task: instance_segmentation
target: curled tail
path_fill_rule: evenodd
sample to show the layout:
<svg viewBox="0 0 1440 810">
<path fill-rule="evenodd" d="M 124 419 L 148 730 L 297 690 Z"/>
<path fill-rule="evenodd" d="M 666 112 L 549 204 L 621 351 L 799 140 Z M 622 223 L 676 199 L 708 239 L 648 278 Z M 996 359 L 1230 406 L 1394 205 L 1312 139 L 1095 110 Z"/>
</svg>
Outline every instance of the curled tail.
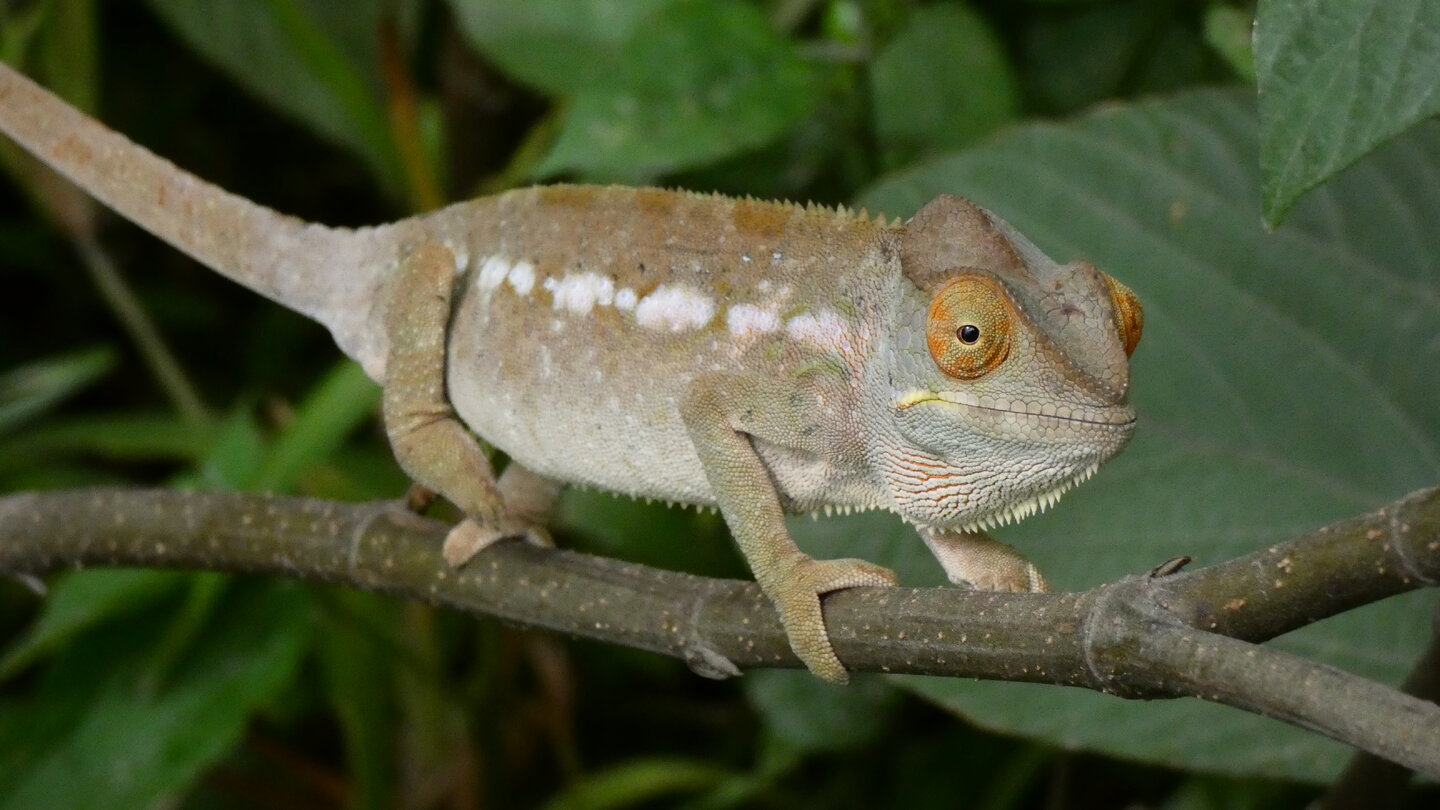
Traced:
<svg viewBox="0 0 1440 810">
<path fill-rule="evenodd" d="M 0 129 L 32 154 L 109 207 L 213 270 L 328 327 L 344 352 L 361 363 L 373 378 L 383 376 L 384 340 L 371 310 L 390 260 L 384 246 L 394 244 L 387 227 L 354 230 L 330 228 L 283 215 L 199 179 L 95 121 L 8 66 L 0 62 Z"/>
</svg>

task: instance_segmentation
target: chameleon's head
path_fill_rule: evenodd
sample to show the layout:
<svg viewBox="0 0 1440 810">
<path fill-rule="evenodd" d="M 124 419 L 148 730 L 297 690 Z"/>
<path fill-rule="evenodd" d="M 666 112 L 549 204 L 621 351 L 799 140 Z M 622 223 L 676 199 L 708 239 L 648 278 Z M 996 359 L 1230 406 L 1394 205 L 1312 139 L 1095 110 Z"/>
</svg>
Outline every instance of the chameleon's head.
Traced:
<svg viewBox="0 0 1440 810">
<path fill-rule="evenodd" d="M 896 439 L 881 452 L 883 471 L 896 506 L 916 523 L 949 528 L 984 528 L 1017 520 L 1046 507 L 1125 446 L 1134 429 L 1135 415 L 1128 401 L 1129 357 L 1141 335 L 1143 312 L 1129 289 L 1086 262 L 1057 265 L 1006 223 L 962 198 L 946 195 L 929 202 L 907 225 L 901 242 L 902 275 L 890 342 L 887 415 Z"/>
</svg>

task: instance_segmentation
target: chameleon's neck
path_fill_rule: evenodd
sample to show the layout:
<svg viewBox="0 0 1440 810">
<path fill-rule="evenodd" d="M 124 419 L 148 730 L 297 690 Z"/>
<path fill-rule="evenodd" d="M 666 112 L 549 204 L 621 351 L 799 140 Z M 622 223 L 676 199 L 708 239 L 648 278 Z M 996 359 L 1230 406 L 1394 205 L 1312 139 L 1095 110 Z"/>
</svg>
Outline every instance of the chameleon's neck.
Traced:
<svg viewBox="0 0 1440 810">
<path fill-rule="evenodd" d="M 378 229 L 355 231 L 328 228 L 285 216 L 200 180 L 95 121 L 4 64 L 0 62 L 0 129 L 29 151 L 102 202 L 210 268 L 327 326 L 345 351 L 370 367 L 364 327 L 383 268 L 375 266 L 372 244 L 386 235 Z M 329 277 L 344 272 L 345 278 Z"/>
</svg>

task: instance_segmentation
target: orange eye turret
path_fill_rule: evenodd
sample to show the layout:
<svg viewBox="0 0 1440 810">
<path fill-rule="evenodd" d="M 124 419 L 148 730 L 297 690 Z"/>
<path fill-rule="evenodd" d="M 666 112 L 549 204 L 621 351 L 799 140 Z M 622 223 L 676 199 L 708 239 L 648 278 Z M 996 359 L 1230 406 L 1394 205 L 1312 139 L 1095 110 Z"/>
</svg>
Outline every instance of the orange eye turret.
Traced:
<svg viewBox="0 0 1440 810">
<path fill-rule="evenodd" d="M 1110 293 L 1116 329 L 1124 346 L 1127 356 L 1131 355 L 1138 344 L 1143 331 L 1143 311 L 1137 297 L 1130 289 L 1107 274 L 1102 274 Z"/>
<path fill-rule="evenodd" d="M 955 278 L 937 291 L 929 309 L 926 332 L 928 348 L 937 366 L 949 376 L 964 380 L 978 379 L 998 367 L 1006 358 L 1010 349 L 1014 312 L 1007 295 L 997 281 L 985 275 L 970 273 Z"/>
</svg>

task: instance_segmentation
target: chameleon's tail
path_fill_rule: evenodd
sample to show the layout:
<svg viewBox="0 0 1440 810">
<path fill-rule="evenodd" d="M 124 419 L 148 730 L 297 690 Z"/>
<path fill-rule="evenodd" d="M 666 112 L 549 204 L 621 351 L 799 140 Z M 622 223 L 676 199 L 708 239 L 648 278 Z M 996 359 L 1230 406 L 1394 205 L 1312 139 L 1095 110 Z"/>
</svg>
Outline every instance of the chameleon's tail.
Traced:
<svg viewBox="0 0 1440 810">
<path fill-rule="evenodd" d="M 383 374 L 383 337 L 372 334 L 370 309 L 381 282 L 383 255 L 372 250 L 383 240 L 383 229 L 345 230 L 311 224 L 277 213 L 203 181 L 103 126 L 0 62 L 0 129 L 44 162 L 108 206 L 200 262 L 243 285 L 327 326 L 345 353 L 360 361 L 374 377 Z"/>
</svg>

